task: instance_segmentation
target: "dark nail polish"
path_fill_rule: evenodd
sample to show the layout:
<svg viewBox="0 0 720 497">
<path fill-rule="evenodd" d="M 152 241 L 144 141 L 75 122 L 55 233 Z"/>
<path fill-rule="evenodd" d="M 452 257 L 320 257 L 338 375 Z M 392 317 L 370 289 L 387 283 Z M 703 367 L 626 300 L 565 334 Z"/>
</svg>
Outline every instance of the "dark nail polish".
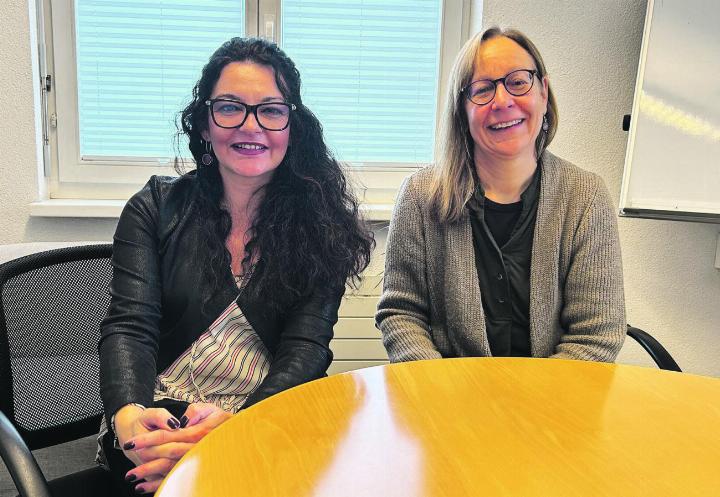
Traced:
<svg viewBox="0 0 720 497">
<path fill-rule="evenodd" d="M 144 492 L 144 488 L 140 485 L 136 485 L 134 489 L 135 492 L 139 494 L 145 493 Z"/>
<path fill-rule="evenodd" d="M 134 474 L 130 473 L 125 476 L 125 480 L 129 482 L 132 482 L 136 480 L 137 478 L 138 477 Z"/>
<path fill-rule="evenodd" d="M 180 427 L 180 423 L 175 418 L 172 418 L 168 419 L 167 423 L 170 428 L 174 430 Z"/>
<path fill-rule="evenodd" d="M 186 427 L 189 421 L 189 419 L 187 416 L 183 415 L 180 419 L 180 427 L 182 428 Z"/>
<path fill-rule="evenodd" d="M 132 441 L 128 441 L 123 445 L 123 449 L 126 450 L 131 450 L 135 447 L 135 443 Z"/>
</svg>

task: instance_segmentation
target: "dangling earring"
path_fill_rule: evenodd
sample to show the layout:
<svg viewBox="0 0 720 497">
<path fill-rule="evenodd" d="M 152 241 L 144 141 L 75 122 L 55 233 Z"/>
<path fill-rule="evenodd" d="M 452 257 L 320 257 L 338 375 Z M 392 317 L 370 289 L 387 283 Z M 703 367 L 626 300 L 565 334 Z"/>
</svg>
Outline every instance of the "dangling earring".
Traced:
<svg viewBox="0 0 720 497">
<path fill-rule="evenodd" d="M 212 145 L 210 141 L 205 141 L 203 140 L 205 144 L 206 152 L 206 153 L 202 155 L 201 160 L 202 164 L 206 166 L 208 166 L 212 164 L 214 160 L 212 154 L 211 156 L 212 149 Z"/>
<path fill-rule="evenodd" d="M 541 127 L 543 132 L 538 137 L 539 142 L 535 141 L 537 146 L 536 151 L 538 150 L 542 153 L 545 149 L 545 146 L 548 135 L 549 124 L 547 118 L 546 114 L 544 113 Z M 537 158 L 539 165 L 540 157 Z"/>
</svg>

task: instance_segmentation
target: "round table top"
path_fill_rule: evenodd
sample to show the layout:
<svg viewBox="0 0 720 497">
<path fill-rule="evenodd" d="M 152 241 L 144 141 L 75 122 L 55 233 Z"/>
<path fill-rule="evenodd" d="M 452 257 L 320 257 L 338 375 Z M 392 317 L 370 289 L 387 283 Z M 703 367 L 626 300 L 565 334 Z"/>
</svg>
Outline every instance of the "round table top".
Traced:
<svg viewBox="0 0 720 497">
<path fill-rule="evenodd" d="M 463 358 L 393 364 L 328 377 L 283 392 L 241 412 L 209 434 L 178 463 L 156 495 L 160 497 L 201 496 L 396 496 L 607 496 L 636 495 L 661 496 L 720 495 L 720 379 L 632 366 L 551 359 L 500 358 Z"/>
</svg>

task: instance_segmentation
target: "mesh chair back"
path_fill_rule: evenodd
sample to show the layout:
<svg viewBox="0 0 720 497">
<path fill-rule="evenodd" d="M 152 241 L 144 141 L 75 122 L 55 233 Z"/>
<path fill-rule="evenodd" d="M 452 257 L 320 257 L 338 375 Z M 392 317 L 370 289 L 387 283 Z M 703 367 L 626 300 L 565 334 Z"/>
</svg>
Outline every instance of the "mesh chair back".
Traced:
<svg viewBox="0 0 720 497">
<path fill-rule="evenodd" d="M 0 265 L 0 406 L 32 449 L 53 445 L 97 432 L 102 411 L 99 389 L 98 343 L 100 334 L 100 324 L 107 311 L 110 299 L 109 288 L 112 272 L 110 261 L 112 246 L 108 244 L 65 248 L 34 254 Z"/>
</svg>

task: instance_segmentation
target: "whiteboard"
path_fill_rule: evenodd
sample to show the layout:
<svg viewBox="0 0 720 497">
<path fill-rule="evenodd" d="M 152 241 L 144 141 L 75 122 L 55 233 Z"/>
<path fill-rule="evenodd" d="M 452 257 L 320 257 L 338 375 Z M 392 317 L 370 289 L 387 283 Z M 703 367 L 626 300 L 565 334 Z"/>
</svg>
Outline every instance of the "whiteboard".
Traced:
<svg viewBox="0 0 720 497">
<path fill-rule="evenodd" d="M 621 195 L 620 215 L 645 217 L 720 222 L 720 2 L 716 0 L 648 0 L 647 12 L 635 93 Z"/>
</svg>

